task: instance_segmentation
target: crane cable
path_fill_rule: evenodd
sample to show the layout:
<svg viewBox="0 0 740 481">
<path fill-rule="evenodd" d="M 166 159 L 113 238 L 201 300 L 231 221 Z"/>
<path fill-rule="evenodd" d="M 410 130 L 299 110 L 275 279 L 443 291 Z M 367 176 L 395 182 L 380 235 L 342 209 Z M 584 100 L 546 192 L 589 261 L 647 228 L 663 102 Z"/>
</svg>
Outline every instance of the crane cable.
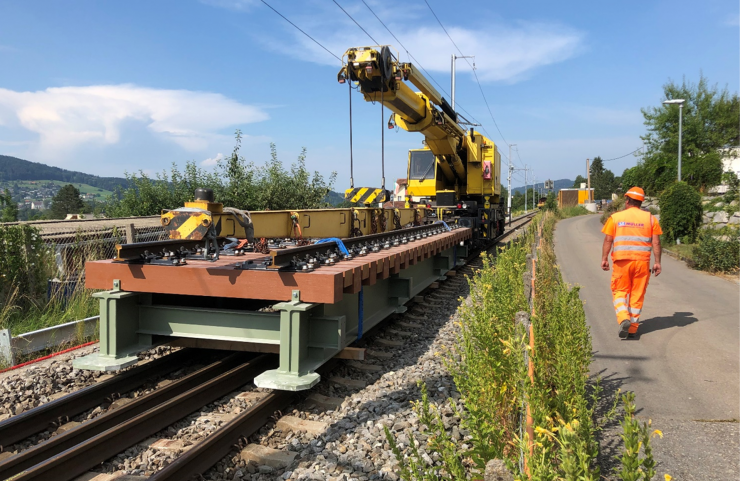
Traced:
<svg viewBox="0 0 740 481">
<path fill-rule="evenodd" d="M 383 99 L 384 95 L 384 84 L 381 80 L 381 145 L 381 188 L 383 191 L 383 199 L 385 199 L 385 184 L 384 161 L 384 136 L 385 132 L 384 119 L 384 103 Z M 384 74 L 384 67 L 381 70 L 381 79 L 383 78 Z"/>
<path fill-rule="evenodd" d="M 351 81 L 349 78 L 347 83 L 349 88 L 349 129 L 350 151 L 350 188 L 354 190 L 353 167 L 353 135 L 352 112 L 352 102 L 351 91 L 352 93 Z"/>
</svg>

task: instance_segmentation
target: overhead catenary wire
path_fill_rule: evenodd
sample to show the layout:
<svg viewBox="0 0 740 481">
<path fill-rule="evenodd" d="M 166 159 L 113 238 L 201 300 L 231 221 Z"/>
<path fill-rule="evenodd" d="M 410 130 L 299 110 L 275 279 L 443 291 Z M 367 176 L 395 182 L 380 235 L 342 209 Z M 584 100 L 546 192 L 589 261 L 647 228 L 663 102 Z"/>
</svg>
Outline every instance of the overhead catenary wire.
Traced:
<svg viewBox="0 0 740 481">
<path fill-rule="evenodd" d="M 507 146 L 509 145 L 502 133 L 492 113 L 492 111 L 486 97 L 481 84 L 474 67 L 470 63 L 467 58 L 465 60 L 471 68 L 490 116 L 501 138 Z M 445 33 L 462 57 L 466 57 L 454 41 L 436 14 L 427 0 L 424 0 L 429 9 Z"/>
<path fill-rule="evenodd" d="M 373 41 L 375 45 L 379 45 L 379 43 L 360 25 L 336 0 L 332 0 L 353 22 Z"/>
<path fill-rule="evenodd" d="M 261 2 L 273 11 L 291 25 L 298 30 L 328 53 L 341 62 L 341 58 L 332 52 L 326 47 L 319 42 L 295 24 L 264 0 L 261 0 Z"/>
<path fill-rule="evenodd" d="M 627 154 L 617 157 L 609 159 L 602 159 L 602 162 L 612 161 L 614 160 L 618 160 L 633 154 L 641 150 L 642 150 L 643 147 L 642 146 L 638 148 Z"/>
</svg>

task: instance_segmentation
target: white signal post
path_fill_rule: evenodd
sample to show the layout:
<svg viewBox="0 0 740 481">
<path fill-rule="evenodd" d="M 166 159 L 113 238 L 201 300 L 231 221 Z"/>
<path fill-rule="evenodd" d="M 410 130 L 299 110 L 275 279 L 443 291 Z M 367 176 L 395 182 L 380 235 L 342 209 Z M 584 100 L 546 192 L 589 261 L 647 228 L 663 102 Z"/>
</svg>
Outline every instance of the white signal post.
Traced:
<svg viewBox="0 0 740 481">
<path fill-rule="evenodd" d="M 509 144 L 508 171 L 508 207 L 507 211 L 509 219 L 509 227 L 511 224 L 511 219 L 512 215 L 511 208 L 512 197 L 511 186 L 511 181 L 512 173 L 514 169 L 512 162 L 511 151 L 512 146 L 516 146 L 518 144 Z"/>
</svg>

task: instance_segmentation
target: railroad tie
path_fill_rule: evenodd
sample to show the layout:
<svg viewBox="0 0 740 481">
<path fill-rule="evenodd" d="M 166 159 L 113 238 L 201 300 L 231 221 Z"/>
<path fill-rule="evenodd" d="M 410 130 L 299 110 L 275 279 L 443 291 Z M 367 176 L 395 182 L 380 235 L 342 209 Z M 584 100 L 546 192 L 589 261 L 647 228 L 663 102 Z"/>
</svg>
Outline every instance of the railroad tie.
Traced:
<svg viewBox="0 0 740 481">
<path fill-rule="evenodd" d="M 292 464 L 298 453 L 273 449 L 259 444 L 248 444 L 240 453 L 240 458 L 247 463 L 252 462 L 260 466 L 268 466 L 274 469 L 284 469 Z"/>
<path fill-rule="evenodd" d="M 328 423 L 317 421 L 306 420 L 293 416 L 284 416 L 278 420 L 276 424 L 276 428 L 284 432 L 288 431 L 299 432 L 305 432 L 310 435 L 317 436 L 325 432 L 329 426 Z"/>
<path fill-rule="evenodd" d="M 396 324 L 397 326 L 408 329 L 418 329 L 423 327 L 422 324 L 415 323 L 411 322 L 402 321 L 398 321 Z"/>
<path fill-rule="evenodd" d="M 410 337 L 414 334 L 411 332 L 392 329 L 388 329 L 387 332 L 388 333 L 392 335 L 397 336 L 404 338 Z"/>
<path fill-rule="evenodd" d="M 354 369 L 365 372 L 379 372 L 383 370 L 381 366 L 373 364 L 365 363 L 357 361 L 347 361 L 347 365 Z"/>
<path fill-rule="evenodd" d="M 391 359 L 395 357 L 395 355 L 394 354 L 381 351 L 373 350 L 369 350 L 369 349 L 365 352 L 368 356 L 380 359 Z"/>
<path fill-rule="evenodd" d="M 377 338 L 373 341 L 381 346 L 386 347 L 402 347 L 404 346 L 404 342 L 400 341 L 396 341 L 388 339 L 381 338 Z"/>
<path fill-rule="evenodd" d="M 329 378 L 330 382 L 352 389 L 363 389 L 368 385 L 364 381 L 348 378 L 334 376 Z"/>
<path fill-rule="evenodd" d="M 306 399 L 306 403 L 313 404 L 323 409 L 328 410 L 335 410 L 341 407 L 345 399 L 342 398 L 325 396 L 318 393 L 311 393 Z"/>
</svg>

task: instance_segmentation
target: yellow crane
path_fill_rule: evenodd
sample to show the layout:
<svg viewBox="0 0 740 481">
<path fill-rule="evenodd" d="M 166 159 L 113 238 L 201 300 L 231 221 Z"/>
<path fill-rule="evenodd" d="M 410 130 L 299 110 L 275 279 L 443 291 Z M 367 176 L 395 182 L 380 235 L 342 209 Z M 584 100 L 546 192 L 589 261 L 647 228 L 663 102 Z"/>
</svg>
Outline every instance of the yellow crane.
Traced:
<svg viewBox="0 0 740 481">
<path fill-rule="evenodd" d="M 428 202 L 435 207 L 439 218 L 453 220 L 459 224 L 473 228 L 477 238 L 491 238 L 503 231 L 505 212 L 501 199 L 500 156 L 496 144 L 472 128 L 464 129 L 455 111 L 413 64 L 399 62 L 388 46 L 349 48 L 343 56 L 344 64 L 338 74 L 338 83 L 355 82 L 366 101 L 380 103 L 392 111 L 387 127 L 397 126 L 409 132 L 418 132 L 424 135 L 423 148 L 409 150 L 407 170 L 407 202 Z M 356 197 L 361 188 L 346 191 L 346 197 L 351 200 Z M 414 91 L 409 84 L 419 90 Z"/>
</svg>

